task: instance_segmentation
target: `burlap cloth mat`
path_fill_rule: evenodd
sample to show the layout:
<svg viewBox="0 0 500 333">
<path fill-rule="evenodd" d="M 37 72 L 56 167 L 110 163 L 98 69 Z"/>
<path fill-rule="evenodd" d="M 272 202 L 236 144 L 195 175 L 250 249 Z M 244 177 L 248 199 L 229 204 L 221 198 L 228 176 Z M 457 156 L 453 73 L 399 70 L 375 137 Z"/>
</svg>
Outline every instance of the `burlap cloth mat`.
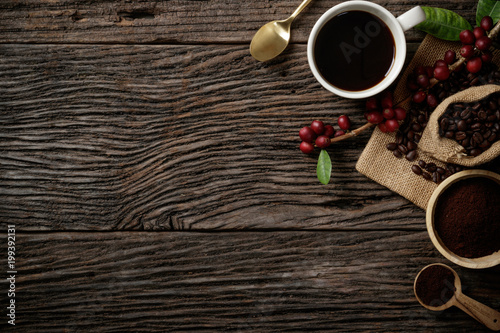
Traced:
<svg viewBox="0 0 500 333">
<path fill-rule="evenodd" d="M 393 156 L 392 152 L 386 149 L 386 143 L 395 142 L 395 133 L 383 133 L 376 127 L 370 139 L 356 164 L 356 169 L 362 174 L 408 199 L 419 207 L 425 209 L 432 194 L 438 185 L 415 174 L 411 170 L 411 166 L 421 159 L 428 163 L 433 162 L 438 166 L 445 167 L 445 163 L 433 157 L 418 147 L 418 157 L 416 161 L 410 162 L 404 158 L 397 158 Z M 394 101 L 397 103 L 406 99 L 410 94 L 406 85 L 408 75 L 412 72 L 415 66 L 432 66 L 436 60 L 443 58 L 445 52 L 450 49 L 459 51 L 461 44 L 456 42 L 449 42 L 427 35 L 419 47 L 412 60 L 402 75 L 394 91 Z M 500 63 L 500 57 L 496 53 L 493 60 L 498 66 Z M 409 102 L 402 106 L 408 110 Z"/>
</svg>

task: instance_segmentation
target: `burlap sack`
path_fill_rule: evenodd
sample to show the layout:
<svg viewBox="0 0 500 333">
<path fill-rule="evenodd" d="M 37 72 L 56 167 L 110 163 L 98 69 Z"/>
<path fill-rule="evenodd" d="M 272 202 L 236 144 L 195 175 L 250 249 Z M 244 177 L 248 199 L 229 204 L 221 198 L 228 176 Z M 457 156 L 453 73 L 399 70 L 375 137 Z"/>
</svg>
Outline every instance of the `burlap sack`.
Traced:
<svg viewBox="0 0 500 333">
<path fill-rule="evenodd" d="M 450 104 L 461 102 L 467 102 L 465 103 L 475 102 L 484 98 L 493 93 L 500 91 L 500 86 L 496 85 L 484 85 L 486 86 L 472 87 L 453 95 L 443 101 L 433 112 L 430 117 L 418 146 L 422 151 L 433 157 L 445 162 L 471 167 L 487 163 L 500 155 L 500 141 L 496 142 L 488 149 L 481 154 L 475 157 L 465 155 L 465 149 L 459 143 L 453 140 L 439 136 L 439 119 L 446 110 Z"/>
<path fill-rule="evenodd" d="M 383 133 L 376 127 L 357 163 L 355 168 L 361 173 L 384 186 L 401 195 L 425 210 L 430 197 L 437 186 L 434 182 L 426 180 L 422 177 L 415 174 L 411 171 L 411 167 L 416 162 L 410 162 L 403 158 L 398 159 L 393 156 L 392 152 L 386 149 L 386 144 L 395 141 L 395 133 Z M 408 75 L 412 72 L 415 66 L 432 66 L 436 60 L 441 59 L 449 48 L 458 52 L 461 46 L 460 42 L 449 42 L 427 35 L 417 50 L 412 60 L 402 75 L 394 91 L 394 98 L 396 103 L 405 100 L 410 94 L 406 84 Z M 419 144 L 417 161 L 421 159 L 428 163 L 432 162 L 441 167 L 446 167 L 444 163 L 421 150 Z M 493 61 L 498 65 L 500 62 L 500 56 L 496 52 Z M 408 101 L 403 107 L 407 109 L 410 102 Z"/>
</svg>

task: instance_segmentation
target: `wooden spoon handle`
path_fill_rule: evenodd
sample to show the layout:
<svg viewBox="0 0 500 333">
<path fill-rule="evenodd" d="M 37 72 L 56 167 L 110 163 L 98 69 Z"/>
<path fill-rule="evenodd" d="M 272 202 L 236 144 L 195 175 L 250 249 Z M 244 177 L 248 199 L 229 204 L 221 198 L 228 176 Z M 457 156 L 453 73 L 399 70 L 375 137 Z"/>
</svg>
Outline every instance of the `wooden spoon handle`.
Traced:
<svg viewBox="0 0 500 333">
<path fill-rule="evenodd" d="M 462 310 L 490 329 L 496 331 L 500 331 L 500 312 L 497 311 L 461 293 L 456 295 L 456 300 L 455 305 Z"/>
</svg>

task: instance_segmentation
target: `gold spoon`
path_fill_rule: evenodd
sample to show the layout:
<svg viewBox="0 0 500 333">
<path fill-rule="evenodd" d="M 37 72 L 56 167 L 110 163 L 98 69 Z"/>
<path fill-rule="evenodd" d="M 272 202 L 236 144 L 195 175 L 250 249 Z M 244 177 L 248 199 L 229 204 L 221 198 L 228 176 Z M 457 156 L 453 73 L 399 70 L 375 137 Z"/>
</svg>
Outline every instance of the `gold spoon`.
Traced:
<svg viewBox="0 0 500 333">
<path fill-rule="evenodd" d="M 309 4 L 311 0 L 304 0 L 291 16 L 285 20 L 278 20 L 270 22 L 261 27 L 254 36 L 250 45 L 250 53 L 257 61 L 267 61 L 277 56 L 284 51 L 288 44 L 290 39 L 290 29 L 292 22 L 299 13 Z"/>
<path fill-rule="evenodd" d="M 446 265 L 442 264 L 432 264 L 423 268 L 418 274 L 415 280 L 414 287 L 414 292 L 417 299 L 421 305 L 430 310 L 435 311 L 442 311 L 454 305 L 462 310 L 490 329 L 496 331 L 500 331 L 500 312 L 497 311 L 467 296 L 462 293 L 461 282 L 457 273 L 453 269 Z M 439 306 L 433 306 L 425 304 L 419 297 L 416 290 L 417 281 L 421 273 L 432 265 L 440 265 L 450 270 L 453 274 L 455 278 L 454 284 L 455 290 L 453 296 L 445 303 Z"/>
</svg>

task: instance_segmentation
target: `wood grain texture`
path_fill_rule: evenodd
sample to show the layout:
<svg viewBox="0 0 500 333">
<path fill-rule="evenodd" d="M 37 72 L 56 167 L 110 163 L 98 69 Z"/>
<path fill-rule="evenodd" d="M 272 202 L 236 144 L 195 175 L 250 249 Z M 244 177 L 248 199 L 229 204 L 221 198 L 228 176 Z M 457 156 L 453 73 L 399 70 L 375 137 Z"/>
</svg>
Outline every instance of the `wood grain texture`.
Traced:
<svg viewBox="0 0 500 333">
<path fill-rule="evenodd" d="M 284 19 L 291 15 L 301 1 L 274 1 L 262 0 L 248 1 L 226 0 L 202 1 L 179 0 L 171 1 L 118 1 L 108 0 L 96 2 L 71 0 L 61 1 L 44 0 L 40 1 L 27 1 L 5 0 L 0 3 L 0 43 L 132 43 L 136 44 L 149 43 L 173 44 L 212 43 L 249 43 L 253 35 L 264 24 L 275 19 Z M 464 0 L 446 1 L 442 0 L 412 1 L 386 1 L 374 0 L 398 16 L 418 4 L 449 9 L 473 21 L 476 1 Z M 294 22 L 292 36 L 292 43 L 305 43 L 316 20 L 327 10 L 342 1 L 324 0 L 315 0 L 308 7 Z M 420 41 L 424 34 L 413 29 L 407 32 L 408 41 Z"/>
<path fill-rule="evenodd" d="M 454 308 L 440 313 L 432 313 L 420 306 L 413 295 L 413 280 L 419 270 L 430 263 L 443 261 L 424 232 L 404 231 L 291 232 L 220 232 L 216 233 L 172 232 L 45 233 L 17 234 L 17 249 L 16 303 L 17 307 L 16 328 L 23 332 L 61 332 L 100 331 L 104 332 L 227 331 L 278 332 L 284 331 L 379 332 L 486 332 L 474 319 Z M 463 282 L 464 293 L 496 309 L 500 308 L 499 269 L 469 270 L 454 266 Z M 6 293 L 0 293 L 1 304 L 5 304 Z M 3 320 L 0 327 L 7 332 L 7 326 Z"/>
<path fill-rule="evenodd" d="M 20 45 L 0 45 L 0 209 L 1 223 L 14 223 L 23 230 L 196 229 L 295 229 L 394 228 L 425 229 L 424 212 L 393 193 L 356 172 L 354 165 L 370 135 L 371 130 L 332 149 L 333 179 L 331 186 L 323 186 L 316 179 L 316 156 L 306 156 L 299 151 L 298 130 L 314 119 L 333 121 L 341 114 L 349 114 L 355 126 L 363 124 L 363 101 L 351 101 L 332 96 L 315 81 L 308 67 L 303 45 L 292 45 L 285 55 L 269 63 L 258 63 L 250 57 L 246 46 L 212 46 Z"/>
</svg>

